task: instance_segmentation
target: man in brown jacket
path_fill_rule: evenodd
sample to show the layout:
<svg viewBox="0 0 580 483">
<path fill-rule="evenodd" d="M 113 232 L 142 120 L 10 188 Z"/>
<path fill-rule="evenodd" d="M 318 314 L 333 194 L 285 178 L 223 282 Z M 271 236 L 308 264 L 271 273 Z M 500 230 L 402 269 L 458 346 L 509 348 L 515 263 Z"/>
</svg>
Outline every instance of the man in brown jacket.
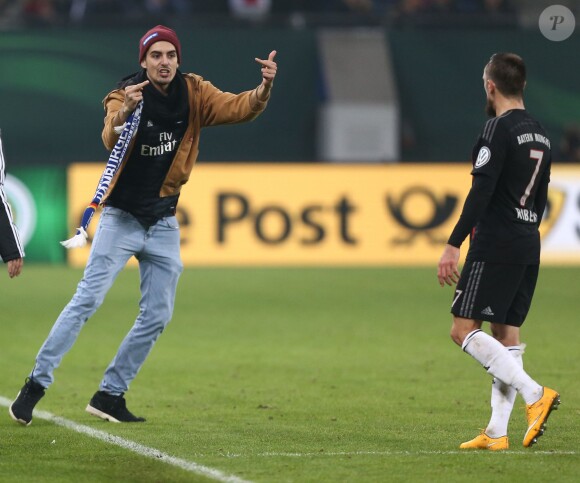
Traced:
<svg viewBox="0 0 580 483">
<path fill-rule="evenodd" d="M 106 112 L 102 137 L 113 158 L 126 124 L 138 122 L 138 127 L 129 144 L 120 168 L 114 173 L 105 172 L 103 176 L 112 176 L 103 203 L 104 207 L 94 239 L 84 275 L 73 298 L 60 315 L 39 352 L 33 369 L 9 411 L 14 420 L 26 425 L 31 423 L 33 409 L 53 381 L 53 373 L 75 341 L 83 325 L 99 307 L 118 274 L 133 255 L 140 265 L 141 287 L 140 313 L 106 371 L 99 387 L 86 408 L 88 412 L 103 419 L 115 422 L 142 422 L 144 418 L 135 416 L 127 409 L 124 394 L 144 362 L 156 340 L 171 319 L 178 279 L 182 269 L 179 229 L 175 214 L 181 188 L 188 180 L 197 157 L 201 127 L 252 121 L 265 109 L 276 73 L 275 51 L 271 52 L 267 60 L 255 59 L 261 66 L 262 81 L 257 88 L 238 94 L 223 92 L 198 75 L 181 73 L 178 69 L 181 58 L 181 47 L 176 32 L 159 24 L 144 35 L 139 42 L 139 60 L 142 70 L 124 79 L 103 101 Z"/>
</svg>

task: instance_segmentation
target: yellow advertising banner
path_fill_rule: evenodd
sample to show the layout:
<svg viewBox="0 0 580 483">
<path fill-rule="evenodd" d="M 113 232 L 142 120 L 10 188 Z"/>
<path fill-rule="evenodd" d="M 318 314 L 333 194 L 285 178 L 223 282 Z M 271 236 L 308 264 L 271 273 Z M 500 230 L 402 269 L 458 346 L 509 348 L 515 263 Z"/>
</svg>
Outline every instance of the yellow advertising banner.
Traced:
<svg viewBox="0 0 580 483">
<path fill-rule="evenodd" d="M 437 263 L 444 244 L 458 218 L 471 183 L 470 164 L 360 165 L 282 164 L 200 164 L 195 167 L 189 182 L 182 190 L 177 213 L 181 228 L 182 260 L 186 266 L 246 265 L 279 266 L 295 265 L 316 266 L 432 265 Z M 558 262 L 580 262 L 580 235 L 574 237 L 575 222 L 580 227 L 577 201 L 580 191 L 580 169 L 567 168 L 561 177 L 554 171 L 549 207 L 542 229 L 545 240 L 544 259 Z M 76 226 L 98 183 L 104 164 L 74 164 L 69 169 L 69 220 L 71 228 Z M 68 251 L 69 262 L 75 266 L 84 266 L 90 246 Z M 88 232 L 91 239 L 98 223 L 98 210 Z M 569 227 L 561 227 L 559 222 L 565 219 Z M 558 228 L 561 232 L 558 237 L 551 236 Z"/>
</svg>

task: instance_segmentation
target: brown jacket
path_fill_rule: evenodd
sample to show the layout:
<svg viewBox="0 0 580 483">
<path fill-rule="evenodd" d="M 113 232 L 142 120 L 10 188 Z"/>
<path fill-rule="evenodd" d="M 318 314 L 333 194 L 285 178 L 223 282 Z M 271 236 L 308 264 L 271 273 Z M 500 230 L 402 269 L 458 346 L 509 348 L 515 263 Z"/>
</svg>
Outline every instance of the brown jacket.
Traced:
<svg viewBox="0 0 580 483">
<path fill-rule="evenodd" d="M 163 197 L 177 194 L 188 180 L 198 155 L 200 132 L 202 127 L 246 122 L 254 119 L 265 109 L 267 102 L 258 100 L 256 89 L 236 94 L 221 91 L 197 74 L 184 74 L 188 90 L 190 107 L 188 127 L 176 152 L 171 166 L 160 190 L 160 196 Z M 107 149 L 112 150 L 120 135 L 114 132 L 114 127 L 121 124 L 118 118 L 119 113 L 122 108 L 125 94 L 123 89 L 117 89 L 109 93 L 103 101 L 106 112 L 102 134 L 103 143 Z M 111 181 L 109 191 L 111 191 L 122 170 L 122 166 Z M 130 155 L 132 145 L 127 151 L 126 158 Z"/>
</svg>

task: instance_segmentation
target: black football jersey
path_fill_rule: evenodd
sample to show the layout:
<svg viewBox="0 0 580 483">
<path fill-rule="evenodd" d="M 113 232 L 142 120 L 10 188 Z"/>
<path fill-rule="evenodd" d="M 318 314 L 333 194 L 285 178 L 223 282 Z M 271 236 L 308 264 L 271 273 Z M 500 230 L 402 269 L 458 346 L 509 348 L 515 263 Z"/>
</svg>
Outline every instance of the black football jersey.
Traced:
<svg viewBox="0 0 580 483">
<path fill-rule="evenodd" d="M 139 126 L 131 153 L 127 160 L 116 184 L 105 204 L 125 210 L 134 216 L 147 228 L 163 217 L 170 216 L 175 213 L 179 195 L 160 197 L 159 192 L 187 127 L 187 116 L 175 125 L 160 125 L 148 117 L 144 111 L 141 117 Z"/>
<path fill-rule="evenodd" d="M 548 185 L 550 178 L 551 156 L 550 142 L 543 127 L 523 109 L 514 109 L 487 121 L 473 149 L 472 187 L 465 202 L 461 216 L 449 240 L 450 245 L 460 246 L 469 233 L 473 235 L 467 258 L 475 260 L 502 263 L 530 264 L 539 263 L 540 255 L 540 240 L 538 228 L 546 205 Z"/>
</svg>

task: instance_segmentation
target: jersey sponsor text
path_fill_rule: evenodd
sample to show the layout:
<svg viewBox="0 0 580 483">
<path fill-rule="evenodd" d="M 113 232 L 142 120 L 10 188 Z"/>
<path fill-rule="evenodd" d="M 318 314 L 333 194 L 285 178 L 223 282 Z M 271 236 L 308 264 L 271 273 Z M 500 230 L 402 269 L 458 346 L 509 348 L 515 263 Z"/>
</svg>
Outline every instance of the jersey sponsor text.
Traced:
<svg viewBox="0 0 580 483">
<path fill-rule="evenodd" d="M 143 156 L 160 156 L 174 151 L 177 144 L 177 140 L 172 139 L 173 133 L 163 132 L 159 134 L 159 139 L 160 143 L 158 146 L 142 145 L 140 154 Z"/>
</svg>

